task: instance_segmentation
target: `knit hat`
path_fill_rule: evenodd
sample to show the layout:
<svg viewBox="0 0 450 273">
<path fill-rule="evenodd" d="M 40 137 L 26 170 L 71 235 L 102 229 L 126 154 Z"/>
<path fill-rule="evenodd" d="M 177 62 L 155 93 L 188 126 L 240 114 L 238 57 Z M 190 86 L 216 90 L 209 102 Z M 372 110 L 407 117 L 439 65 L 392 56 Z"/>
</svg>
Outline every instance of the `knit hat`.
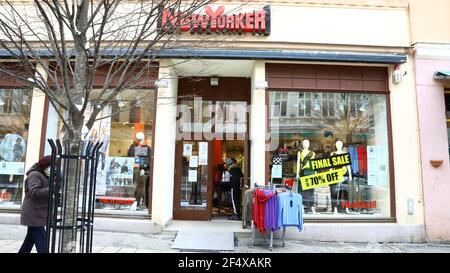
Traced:
<svg viewBox="0 0 450 273">
<path fill-rule="evenodd" d="M 51 165 L 51 161 L 52 157 L 49 155 L 47 156 L 45 156 L 40 159 L 37 164 L 38 164 L 39 167 L 43 170 L 44 170 L 50 166 Z"/>
</svg>

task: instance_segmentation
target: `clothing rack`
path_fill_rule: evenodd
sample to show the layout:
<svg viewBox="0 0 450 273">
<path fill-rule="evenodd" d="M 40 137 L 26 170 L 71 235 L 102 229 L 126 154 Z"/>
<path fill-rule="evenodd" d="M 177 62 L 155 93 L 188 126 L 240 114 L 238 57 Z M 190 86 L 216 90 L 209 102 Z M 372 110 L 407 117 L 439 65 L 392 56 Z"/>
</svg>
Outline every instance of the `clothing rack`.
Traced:
<svg viewBox="0 0 450 273">
<path fill-rule="evenodd" d="M 260 185 L 254 184 L 254 187 L 258 189 L 266 189 L 277 190 L 277 188 L 275 184 L 271 185 Z M 256 228 L 254 224 L 254 221 L 252 221 L 252 246 L 255 246 L 256 230 Z M 270 230 L 269 235 L 270 236 L 269 243 L 269 250 L 272 251 L 273 249 L 273 239 L 274 231 Z M 287 227 L 283 226 L 282 241 L 282 246 L 285 247 L 285 236 L 286 228 Z M 267 242 L 267 236 L 266 238 L 267 233 L 264 233 L 264 242 Z M 288 188 L 284 186 L 286 185 L 277 185 L 281 187 L 278 188 Z"/>
</svg>

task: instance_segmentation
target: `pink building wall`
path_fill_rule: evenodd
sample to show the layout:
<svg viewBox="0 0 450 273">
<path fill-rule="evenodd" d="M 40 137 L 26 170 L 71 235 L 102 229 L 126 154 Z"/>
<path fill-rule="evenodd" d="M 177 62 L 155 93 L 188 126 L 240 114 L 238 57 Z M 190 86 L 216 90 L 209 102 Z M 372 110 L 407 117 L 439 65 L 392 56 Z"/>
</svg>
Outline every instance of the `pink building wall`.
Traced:
<svg viewBox="0 0 450 273">
<path fill-rule="evenodd" d="M 450 85 L 450 81 L 445 82 L 440 80 L 435 80 L 433 77 L 434 72 L 438 70 L 446 70 L 450 69 L 450 60 L 416 59 L 416 86 L 419 121 L 423 184 L 424 211 L 427 240 L 450 240 L 450 170 L 448 150 L 448 142 L 445 109 L 444 92 L 444 84 Z M 430 160 L 444 160 L 444 163 L 439 167 L 435 168 L 430 164 Z"/>
</svg>

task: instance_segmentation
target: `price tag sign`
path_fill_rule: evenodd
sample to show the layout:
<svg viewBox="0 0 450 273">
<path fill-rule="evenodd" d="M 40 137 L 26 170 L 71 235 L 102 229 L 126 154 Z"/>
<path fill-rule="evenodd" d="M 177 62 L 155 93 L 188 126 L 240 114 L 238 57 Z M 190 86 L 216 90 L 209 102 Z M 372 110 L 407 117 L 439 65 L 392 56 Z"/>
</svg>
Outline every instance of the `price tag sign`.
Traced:
<svg viewBox="0 0 450 273">
<path fill-rule="evenodd" d="M 282 178 L 282 165 L 273 165 L 272 168 L 272 178 Z"/>
<path fill-rule="evenodd" d="M 345 170 L 340 169 L 336 169 L 338 170 L 333 170 L 302 177 L 300 178 L 302 185 L 302 189 L 305 190 L 326 186 L 328 185 L 340 183 L 344 181 L 344 176 Z"/>
</svg>

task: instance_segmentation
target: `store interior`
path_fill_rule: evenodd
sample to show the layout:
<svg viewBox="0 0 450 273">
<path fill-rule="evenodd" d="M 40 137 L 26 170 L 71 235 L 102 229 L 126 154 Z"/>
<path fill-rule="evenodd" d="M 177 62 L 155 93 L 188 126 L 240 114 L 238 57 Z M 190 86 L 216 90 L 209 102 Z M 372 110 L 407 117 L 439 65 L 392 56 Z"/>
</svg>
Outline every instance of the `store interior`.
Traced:
<svg viewBox="0 0 450 273">
<path fill-rule="evenodd" d="M 223 182 L 222 176 L 224 168 L 223 164 L 227 158 L 232 158 L 236 159 L 238 165 L 241 169 L 244 176 L 241 180 L 241 186 L 244 182 L 244 177 L 246 176 L 245 169 L 245 140 L 213 140 L 213 183 L 214 189 L 212 193 L 213 195 L 213 202 L 212 215 L 214 219 L 227 219 L 232 215 L 233 211 L 231 196 L 231 188 L 228 186 L 229 182 Z"/>
</svg>

